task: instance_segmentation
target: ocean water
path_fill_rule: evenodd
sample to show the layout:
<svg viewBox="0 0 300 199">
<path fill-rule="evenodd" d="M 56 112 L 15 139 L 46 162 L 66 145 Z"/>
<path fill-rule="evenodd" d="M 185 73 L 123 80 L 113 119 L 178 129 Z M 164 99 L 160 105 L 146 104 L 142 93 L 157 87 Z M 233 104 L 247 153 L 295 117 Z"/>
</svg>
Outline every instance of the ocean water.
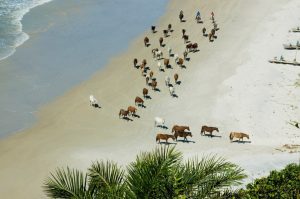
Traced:
<svg viewBox="0 0 300 199">
<path fill-rule="evenodd" d="M 11 55 L 15 52 L 15 48 L 19 46 L 23 43 L 29 38 L 27 34 L 22 31 L 22 27 L 21 20 L 26 13 L 31 9 L 37 6 L 45 3 L 51 0 L 0 0 L 0 60 L 6 58 Z"/>
<path fill-rule="evenodd" d="M 0 60 L 0 138 L 2 138 L 32 126 L 36 120 L 35 114 L 40 107 L 60 96 L 75 86 L 88 79 L 97 71 L 104 67 L 110 58 L 123 51 L 127 48 L 131 41 L 157 22 L 158 18 L 164 13 L 168 0 L 54 0 L 50 1 L 34 0 L 0 0 L 0 38 L 2 44 L 0 50 L 1 57 L 6 59 Z M 50 3 L 42 5 L 45 1 Z"/>
</svg>

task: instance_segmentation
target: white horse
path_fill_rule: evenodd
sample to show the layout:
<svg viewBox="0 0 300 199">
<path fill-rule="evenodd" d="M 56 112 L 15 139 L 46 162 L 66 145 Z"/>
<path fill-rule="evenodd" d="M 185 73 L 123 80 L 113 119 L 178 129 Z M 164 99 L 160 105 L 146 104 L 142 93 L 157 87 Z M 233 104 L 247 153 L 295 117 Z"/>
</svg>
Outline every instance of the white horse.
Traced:
<svg viewBox="0 0 300 199">
<path fill-rule="evenodd" d="M 157 60 L 161 59 L 163 56 L 163 54 L 161 50 L 157 50 L 159 51 L 155 51 L 155 55 Z"/>
<path fill-rule="evenodd" d="M 170 82 L 170 77 L 166 76 L 165 77 L 165 82 L 166 86 L 169 86 Z"/>
<path fill-rule="evenodd" d="M 175 63 L 177 63 L 179 59 L 179 55 L 177 54 L 175 54 L 174 57 Z"/>
<path fill-rule="evenodd" d="M 89 97 L 90 105 L 92 106 L 96 106 L 94 107 L 99 106 L 98 103 L 97 99 L 92 95 L 90 95 Z"/>
<path fill-rule="evenodd" d="M 158 65 L 159 70 L 162 70 L 162 66 L 161 62 L 158 62 L 157 67 Z"/>
<path fill-rule="evenodd" d="M 159 117 L 155 117 L 154 119 L 154 123 L 155 127 L 162 126 L 160 127 L 164 127 L 165 120 L 164 119 Z"/>
<path fill-rule="evenodd" d="M 169 47 L 168 46 L 168 51 L 169 57 L 171 57 L 172 51 L 173 50 Z"/>
<path fill-rule="evenodd" d="M 170 86 L 169 89 L 170 95 L 173 96 L 174 96 L 175 92 L 175 88 L 172 86 Z"/>
</svg>

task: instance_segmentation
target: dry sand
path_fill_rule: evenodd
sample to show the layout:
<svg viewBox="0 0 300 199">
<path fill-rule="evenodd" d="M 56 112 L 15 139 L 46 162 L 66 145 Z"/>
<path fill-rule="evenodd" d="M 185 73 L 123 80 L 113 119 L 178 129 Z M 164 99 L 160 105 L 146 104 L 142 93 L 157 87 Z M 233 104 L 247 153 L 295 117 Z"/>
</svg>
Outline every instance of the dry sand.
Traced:
<svg viewBox="0 0 300 199">
<path fill-rule="evenodd" d="M 213 0 L 204 2 L 172 0 L 169 5 L 166 14 L 160 20 L 157 34 L 152 34 L 149 30 L 134 41 L 126 52 L 111 60 L 107 67 L 82 84 L 39 111 L 37 124 L 32 128 L 0 141 L 0 193 L 3 198 L 45 198 L 42 188 L 43 181 L 56 167 L 69 166 L 84 169 L 97 159 L 111 159 L 123 165 L 133 160 L 140 151 L 153 149 L 157 145 L 154 138 L 157 132 L 170 133 L 173 124 L 190 125 L 193 136 L 190 143 L 177 142 L 176 147 L 184 153 L 185 157 L 214 153 L 221 155 L 241 165 L 250 176 L 250 180 L 257 176 L 264 175 L 270 170 L 283 167 L 286 163 L 298 161 L 300 153 L 284 153 L 274 149 L 286 144 L 300 144 L 299 129 L 286 123 L 291 120 L 299 120 L 299 88 L 293 86 L 298 77 L 299 69 L 295 67 L 268 64 L 267 60 L 283 52 L 282 45 L 289 37 L 288 29 L 300 23 L 299 14 L 300 3 L 296 0 L 264 1 L 260 0 L 228 1 Z M 152 58 L 151 49 L 158 47 L 158 39 L 169 23 L 173 25 L 174 31 L 169 38 L 164 38 L 166 46 L 162 49 L 166 57 L 168 45 L 181 57 L 185 47 L 181 38 L 181 28 L 186 29 L 191 41 L 200 44 L 199 52 L 189 54 L 190 61 L 185 63 L 187 69 L 180 69 L 171 57 L 172 69 L 168 69 L 164 72 L 159 72 L 156 61 Z M 158 87 L 162 92 L 154 92 L 149 88 L 151 100 L 145 100 L 145 108 L 138 108 L 137 114 L 141 117 L 128 121 L 118 118 L 119 109 L 134 104 L 134 98 L 142 95 L 142 89 L 147 86 L 140 70 L 134 68 L 131 63 L 135 57 L 140 61 L 145 58 L 158 81 Z M 220 29 L 216 34 L 218 38 L 213 42 L 202 36 L 201 30 L 204 25 L 209 31 L 212 27 L 209 17 L 213 10 Z M 172 77 L 175 72 L 179 74 L 180 85 L 175 86 L 177 98 L 172 98 L 164 84 L 165 75 Z M 230 131 L 249 132 L 251 144 L 230 143 L 228 137 Z M 218 126 L 220 130 L 218 137 L 210 138 L 199 134 L 202 125 Z M 157 116 L 165 118 L 168 130 L 154 128 L 154 119 Z M 88 97 L 92 93 L 99 101 L 102 108 L 96 109 L 89 106 Z M 194 17 L 199 8 L 205 24 L 196 24 Z M 179 23 L 178 14 L 180 10 L 184 10 L 186 23 Z M 149 36 L 151 45 L 146 49 L 142 43 L 145 35 Z"/>
</svg>

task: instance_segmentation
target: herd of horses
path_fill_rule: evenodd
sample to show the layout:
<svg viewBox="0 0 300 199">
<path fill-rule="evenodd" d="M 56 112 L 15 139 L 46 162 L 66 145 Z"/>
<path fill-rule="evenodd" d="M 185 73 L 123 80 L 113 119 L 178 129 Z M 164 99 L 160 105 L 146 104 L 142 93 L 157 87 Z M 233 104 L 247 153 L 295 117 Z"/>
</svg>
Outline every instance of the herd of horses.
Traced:
<svg viewBox="0 0 300 199">
<path fill-rule="evenodd" d="M 171 62 L 172 56 L 175 63 L 181 68 L 185 68 L 184 63 L 188 58 L 188 54 L 192 52 L 194 53 L 199 51 L 198 47 L 198 43 L 189 41 L 189 35 L 186 34 L 186 29 L 182 29 L 182 38 L 185 45 L 185 49 L 183 53 L 182 52 L 183 58 L 176 54 L 169 46 L 167 52 L 167 56 L 164 56 L 162 49 L 157 48 L 153 48 L 151 51 L 153 58 L 157 63 L 158 71 L 163 71 L 164 73 L 165 69 L 171 68 Z M 171 130 L 171 134 L 157 133 L 156 138 L 156 142 L 161 143 L 161 140 L 165 140 L 166 144 L 170 138 L 177 141 L 178 137 L 182 137 L 184 141 L 188 141 L 187 137 L 192 137 L 192 134 L 190 130 L 189 126 L 174 125 Z M 159 91 L 157 79 L 154 76 L 154 72 L 147 64 L 147 60 L 145 59 L 142 60 L 141 64 L 139 64 L 138 59 L 134 57 L 133 62 L 134 68 L 140 69 L 142 74 L 145 78 L 146 82 L 146 85 L 151 87 L 153 91 Z M 120 119 L 133 120 L 128 117 L 138 117 L 137 112 L 138 109 L 134 106 L 128 106 L 127 109 L 120 109 L 119 114 L 118 113 Z M 212 13 L 211 17 L 213 28 L 207 35 L 207 30 L 204 26 L 202 29 L 202 36 L 209 38 L 209 42 L 213 42 L 216 38 L 216 31 L 219 30 L 216 23 L 214 18 L 214 14 Z M 144 99 L 151 99 L 148 88 L 143 88 L 142 90 L 143 98 L 136 95 L 134 102 L 136 106 L 146 108 L 144 104 Z M 159 47 L 164 48 L 166 44 L 164 42 L 164 38 L 171 36 L 173 31 L 171 23 L 166 28 L 162 30 L 163 35 L 158 39 Z M 213 137 L 213 131 L 219 132 L 219 129 L 216 127 L 202 126 L 200 133 L 204 136 L 208 136 Z M 237 138 L 239 142 L 245 137 L 249 139 L 249 135 L 245 133 L 239 132 L 231 132 L 229 137 L 232 142 L 234 138 Z M 166 76 L 165 79 L 165 85 L 167 86 L 172 97 L 176 96 L 174 86 L 170 83 L 171 81 L 170 77 Z M 167 128 L 165 125 L 165 120 L 156 116 L 154 119 L 155 123 L 155 127 Z M 90 103 L 92 106 L 99 107 L 98 102 L 95 97 L 91 95 L 90 98 Z M 146 48 L 150 47 L 150 39 L 146 36 L 143 41 Z M 175 72 L 174 79 L 175 85 L 179 85 L 179 74 Z M 179 16 L 180 23 L 185 22 L 184 17 L 183 11 L 180 11 Z M 203 23 L 199 13 L 195 18 L 197 23 Z M 157 31 L 156 26 L 151 26 L 151 30 L 154 35 Z M 163 62 L 159 61 L 163 59 Z"/>
<path fill-rule="evenodd" d="M 156 138 L 156 142 L 161 143 L 161 139 L 162 140 L 166 141 L 163 143 L 167 144 L 169 143 L 168 141 L 170 138 L 177 142 L 178 141 L 178 137 L 182 137 L 184 142 L 188 142 L 187 136 L 188 137 L 192 137 L 192 134 L 190 130 L 189 126 L 186 126 L 174 125 L 171 131 L 172 134 L 157 133 Z M 244 138 L 250 139 L 248 134 L 240 132 L 232 132 L 229 134 L 229 138 L 231 142 L 233 142 L 235 137 L 237 140 L 235 141 L 239 142 L 243 142 L 244 144 Z M 214 131 L 219 132 L 219 129 L 216 127 L 202 126 L 200 133 L 203 136 L 208 136 L 213 137 L 213 133 Z M 158 126 L 158 119 L 156 116 L 155 121 L 155 126 Z M 160 123 L 159 127 L 165 128 L 165 126 Z M 162 119 L 159 120 L 164 124 L 164 120 Z"/>
</svg>

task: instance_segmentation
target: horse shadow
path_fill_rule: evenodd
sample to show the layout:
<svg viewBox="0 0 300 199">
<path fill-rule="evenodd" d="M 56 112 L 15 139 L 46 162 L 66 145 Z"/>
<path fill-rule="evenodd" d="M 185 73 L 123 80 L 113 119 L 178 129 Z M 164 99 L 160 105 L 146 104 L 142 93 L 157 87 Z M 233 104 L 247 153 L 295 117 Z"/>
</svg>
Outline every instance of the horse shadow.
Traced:
<svg viewBox="0 0 300 199">
<path fill-rule="evenodd" d="M 141 117 L 137 114 L 135 113 L 131 115 L 136 118 L 140 118 Z"/>
<path fill-rule="evenodd" d="M 142 104 L 138 104 L 138 107 L 146 108 L 146 106 Z"/>
<path fill-rule="evenodd" d="M 149 43 L 147 43 L 146 46 L 147 47 L 151 46 L 151 44 Z"/>
<path fill-rule="evenodd" d="M 150 95 L 147 95 L 143 98 L 148 99 L 152 99 Z"/>
<path fill-rule="evenodd" d="M 215 35 L 212 37 L 215 39 L 219 38 Z"/>
<path fill-rule="evenodd" d="M 128 121 L 134 121 L 132 119 L 126 116 L 121 119 Z"/>
<path fill-rule="evenodd" d="M 219 28 L 215 28 L 215 31 L 221 30 Z"/>
<path fill-rule="evenodd" d="M 168 31 L 172 32 L 175 30 L 172 29 Z"/>
<path fill-rule="evenodd" d="M 151 32 L 154 34 L 158 32 L 155 30 Z"/>
<path fill-rule="evenodd" d="M 206 33 L 202 35 L 205 37 L 208 37 L 208 34 Z"/>
<path fill-rule="evenodd" d="M 189 61 L 190 61 L 190 58 L 188 57 L 184 60 Z"/>
<path fill-rule="evenodd" d="M 149 68 L 151 67 L 147 66 L 143 69 L 147 71 L 146 72 L 151 69 Z"/>
<path fill-rule="evenodd" d="M 163 68 L 159 70 L 162 72 L 166 72 L 165 71 Z"/>
<path fill-rule="evenodd" d="M 174 53 L 172 53 L 171 52 L 170 57 L 174 57 Z"/>
<path fill-rule="evenodd" d="M 156 78 L 154 77 L 151 79 L 154 81 L 156 81 Z"/>
<path fill-rule="evenodd" d="M 181 140 L 177 140 L 177 142 L 188 143 L 195 143 L 195 141 L 188 140 L 180 139 Z"/>
<path fill-rule="evenodd" d="M 204 136 L 212 138 L 216 137 L 220 138 L 223 137 L 219 135 L 207 134 L 201 134 L 201 136 Z"/>
<path fill-rule="evenodd" d="M 183 23 L 187 21 L 184 19 L 183 19 L 179 22 L 183 22 Z"/>
<path fill-rule="evenodd" d="M 197 49 L 192 52 L 194 53 L 199 51 L 201 50 Z"/>
<path fill-rule="evenodd" d="M 181 65 L 181 69 L 186 69 L 186 66 L 185 65 Z"/>
<path fill-rule="evenodd" d="M 181 81 L 177 81 L 176 84 L 176 85 L 180 85 L 182 82 Z"/>
<path fill-rule="evenodd" d="M 169 83 L 168 86 L 169 87 L 173 87 L 173 84 Z"/>
<path fill-rule="evenodd" d="M 172 145 L 172 144 L 174 145 L 178 144 L 173 142 L 168 142 L 164 141 L 163 143 L 162 141 L 157 144 L 159 144 Z"/>
<path fill-rule="evenodd" d="M 178 98 L 178 94 L 177 96 L 174 92 L 174 94 L 172 94 L 172 97 Z"/>
<path fill-rule="evenodd" d="M 159 46 L 164 47 L 166 46 L 166 44 L 162 44 Z"/>
<path fill-rule="evenodd" d="M 169 64 L 169 65 L 166 66 L 167 69 L 174 69 L 171 67 L 173 66 Z"/>
<path fill-rule="evenodd" d="M 191 42 L 188 40 L 184 42 L 186 43 L 184 44 L 187 44 Z"/>
<path fill-rule="evenodd" d="M 245 141 L 235 140 L 231 142 L 246 144 L 244 143 L 251 143 L 251 141 Z"/>
<path fill-rule="evenodd" d="M 100 108 L 102 107 L 98 104 L 91 105 L 95 108 Z"/>
<path fill-rule="evenodd" d="M 160 89 L 159 88 L 155 88 L 154 91 L 160 92 Z"/>
<path fill-rule="evenodd" d="M 204 21 L 200 20 L 198 21 L 197 22 L 197 23 L 202 24 L 204 23 L 202 22 Z"/>
</svg>

